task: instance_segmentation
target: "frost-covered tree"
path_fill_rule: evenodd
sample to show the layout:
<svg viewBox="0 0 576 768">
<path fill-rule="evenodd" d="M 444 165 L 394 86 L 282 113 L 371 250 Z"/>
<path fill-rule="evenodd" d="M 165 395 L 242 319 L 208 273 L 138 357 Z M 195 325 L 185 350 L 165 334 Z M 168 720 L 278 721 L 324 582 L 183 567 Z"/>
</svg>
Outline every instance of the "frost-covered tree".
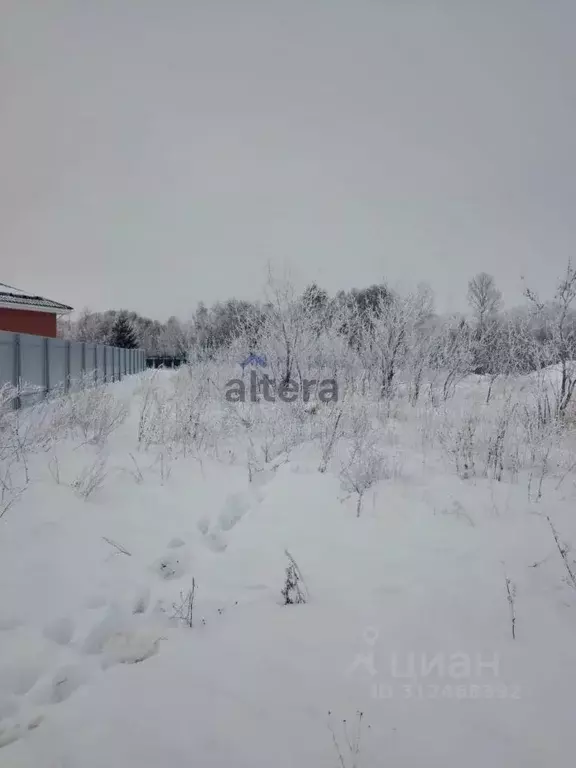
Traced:
<svg viewBox="0 0 576 768">
<path fill-rule="evenodd" d="M 564 415 L 576 389 L 576 314 L 573 306 L 576 300 L 576 268 L 569 262 L 564 275 L 558 282 L 553 301 L 548 306 L 540 301 L 536 293 L 527 287 L 525 294 L 533 308 L 535 315 L 544 320 L 544 335 L 543 344 L 548 361 L 560 365 L 560 382 L 555 388 L 555 409 L 558 416 Z"/>
<path fill-rule="evenodd" d="M 257 345 L 259 334 L 263 325 L 263 312 L 258 304 L 234 299 L 230 299 L 224 302 L 219 302 L 208 309 L 203 303 L 199 304 L 191 326 L 191 341 L 195 350 L 209 357 L 214 355 L 217 351 L 230 346 L 239 339 L 243 339 L 245 345 L 250 351 L 254 351 Z"/>
<path fill-rule="evenodd" d="M 301 373 L 301 368 L 303 347 L 311 343 L 312 335 L 311 330 L 312 324 L 311 320 L 312 308 L 304 306 L 298 298 L 292 285 L 287 279 L 276 280 L 270 272 L 266 289 L 267 301 L 264 308 L 264 317 L 263 330 L 261 338 L 267 350 L 267 359 L 278 382 L 286 386 Z"/>
<path fill-rule="evenodd" d="M 181 358 L 185 358 L 191 346 L 191 337 L 190 330 L 174 316 L 171 316 L 161 330 L 158 337 L 159 346 L 163 354 Z"/>
<path fill-rule="evenodd" d="M 454 317 L 445 323 L 437 339 L 436 344 L 431 356 L 434 367 L 444 371 L 445 376 L 442 391 L 444 401 L 453 395 L 457 384 L 474 371 L 474 340 L 472 330 L 464 317 Z"/>
<path fill-rule="evenodd" d="M 102 326 L 102 317 L 100 314 L 91 312 L 88 308 L 84 308 L 75 324 L 72 334 L 73 338 L 78 341 L 94 343 L 102 343 L 102 339 L 105 332 Z"/>
<path fill-rule="evenodd" d="M 424 321 L 431 314 L 431 292 L 423 287 L 415 293 L 404 296 L 390 293 L 381 297 L 378 303 L 367 311 L 366 322 L 361 322 L 361 334 L 360 355 L 366 368 L 371 370 L 378 383 L 381 397 L 389 397 L 392 393 L 398 372 L 408 367 L 411 347 Z"/>
<path fill-rule="evenodd" d="M 483 332 L 485 326 L 489 319 L 495 315 L 502 306 L 502 298 L 501 293 L 497 288 L 493 276 L 483 272 L 473 277 L 469 282 L 468 287 L 468 301 L 477 318 L 480 331 Z"/>
</svg>

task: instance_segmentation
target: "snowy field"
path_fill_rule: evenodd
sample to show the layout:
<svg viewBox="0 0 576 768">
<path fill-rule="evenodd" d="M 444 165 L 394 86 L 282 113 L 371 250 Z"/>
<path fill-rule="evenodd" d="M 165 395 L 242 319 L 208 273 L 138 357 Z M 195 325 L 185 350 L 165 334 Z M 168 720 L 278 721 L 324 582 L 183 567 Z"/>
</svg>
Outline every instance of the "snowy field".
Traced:
<svg viewBox="0 0 576 768">
<path fill-rule="evenodd" d="M 573 428 L 540 418 L 535 377 L 497 380 L 486 405 L 488 380 L 468 376 L 447 400 L 435 395 L 432 383 L 414 406 L 401 391 L 386 403 L 357 393 L 330 404 L 228 404 L 217 372 L 199 368 L 134 376 L 100 390 L 91 388 L 17 414 L 7 411 L 0 417 L 0 766 L 8 768 L 208 768 L 370 768 L 381 766 L 496 768 L 569 766 L 574 757 L 574 688 L 576 681 L 576 564 L 569 544 L 576 543 L 576 445 Z"/>
</svg>

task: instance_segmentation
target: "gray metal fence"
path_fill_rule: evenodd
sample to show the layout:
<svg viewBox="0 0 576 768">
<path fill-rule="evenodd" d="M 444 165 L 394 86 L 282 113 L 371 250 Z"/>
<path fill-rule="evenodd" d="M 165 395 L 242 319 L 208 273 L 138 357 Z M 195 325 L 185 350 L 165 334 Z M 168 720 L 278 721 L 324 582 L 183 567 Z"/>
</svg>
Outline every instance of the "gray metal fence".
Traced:
<svg viewBox="0 0 576 768">
<path fill-rule="evenodd" d="M 79 381 L 90 377 L 97 383 L 118 381 L 125 375 L 143 371 L 146 367 L 146 356 L 144 350 L 117 348 L 103 345 L 0 331 L 0 385 L 11 384 L 19 389 L 20 401 L 17 405 L 34 402 L 53 390 L 58 388 L 68 391 L 76 386 Z"/>
</svg>

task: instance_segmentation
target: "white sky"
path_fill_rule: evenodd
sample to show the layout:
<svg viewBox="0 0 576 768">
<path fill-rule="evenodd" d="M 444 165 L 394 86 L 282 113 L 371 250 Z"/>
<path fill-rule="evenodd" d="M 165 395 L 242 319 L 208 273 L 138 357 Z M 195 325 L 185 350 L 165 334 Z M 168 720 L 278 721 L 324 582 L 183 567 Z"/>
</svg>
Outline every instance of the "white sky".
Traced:
<svg viewBox="0 0 576 768">
<path fill-rule="evenodd" d="M 268 261 L 279 271 L 289 265 L 299 287 L 315 279 L 331 292 L 383 280 L 401 289 L 428 280 L 441 310 L 464 308 L 467 279 L 481 269 L 494 274 L 509 304 L 521 300 L 521 275 L 544 293 L 550 291 L 576 245 L 576 2 L 572 0 L 33 0 L 0 0 L 0 280 L 82 308 L 126 307 L 163 320 L 173 313 L 186 318 L 200 300 L 258 297 Z"/>
</svg>

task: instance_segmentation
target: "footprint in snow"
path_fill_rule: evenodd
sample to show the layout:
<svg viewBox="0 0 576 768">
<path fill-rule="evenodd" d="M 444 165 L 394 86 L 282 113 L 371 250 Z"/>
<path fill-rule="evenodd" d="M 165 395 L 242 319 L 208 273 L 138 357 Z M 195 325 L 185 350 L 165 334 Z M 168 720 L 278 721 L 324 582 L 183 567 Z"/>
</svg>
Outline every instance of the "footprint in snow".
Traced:
<svg viewBox="0 0 576 768">
<path fill-rule="evenodd" d="M 60 703 L 66 701 L 75 691 L 87 682 L 90 676 L 87 665 L 80 663 L 76 664 L 70 664 L 59 667 L 51 677 L 39 685 L 37 690 L 34 691 L 30 699 L 35 705 L 51 705 Z"/>
<path fill-rule="evenodd" d="M 69 617 L 59 617 L 46 624 L 43 631 L 44 637 L 62 646 L 68 645 L 71 641 L 74 633 L 74 623 Z"/>
<path fill-rule="evenodd" d="M 16 741 L 24 736 L 28 732 L 38 727 L 44 719 L 42 715 L 38 715 L 24 723 L 17 722 L 6 726 L 0 726 L 0 749 Z"/>
<path fill-rule="evenodd" d="M 113 605 L 108 610 L 103 619 L 96 623 L 86 636 L 82 645 L 82 650 L 85 654 L 92 655 L 100 654 L 103 650 L 104 646 L 113 635 L 122 630 L 125 625 L 128 612 L 122 610 L 117 606 Z"/>
<path fill-rule="evenodd" d="M 154 563 L 153 567 L 157 574 L 163 579 L 167 580 L 179 578 L 186 573 L 188 564 L 188 559 L 183 552 L 181 553 L 168 553 L 159 559 Z"/>
<path fill-rule="evenodd" d="M 148 609 L 150 604 L 151 594 L 149 587 L 143 587 L 137 594 L 134 601 L 132 609 L 132 614 L 144 614 Z"/>
<path fill-rule="evenodd" d="M 10 664 L 6 663 L 0 667 L 0 690 L 19 696 L 24 696 L 32 689 L 42 674 L 43 669 L 39 660 L 35 660 L 31 658 L 24 658 L 20 659 L 14 659 Z"/>
<path fill-rule="evenodd" d="M 224 505 L 218 516 L 218 527 L 223 531 L 229 531 L 241 520 L 250 509 L 250 498 L 241 493 L 236 493 L 228 496 Z"/>
<path fill-rule="evenodd" d="M 117 664 L 135 664 L 143 661 L 158 653 L 161 638 L 156 631 L 142 627 L 117 633 L 108 640 L 103 650 L 102 661 L 102 666 L 104 670 Z"/>
<path fill-rule="evenodd" d="M 0 631 L 8 631 L 19 628 L 24 623 L 19 619 L 12 616 L 8 616 L 4 617 L 0 617 Z"/>
<path fill-rule="evenodd" d="M 85 603 L 85 607 L 90 610 L 97 609 L 102 607 L 106 605 L 106 599 L 101 595 L 94 595 L 87 599 Z"/>
<path fill-rule="evenodd" d="M 210 549 L 214 552 L 223 552 L 227 547 L 227 543 L 222 533 L 217 530 L 213 530 L 205 535 L 204 540 L 209 549 Z"/>
<path fill-rule="evenodd" d="M 13 694 L 0 693 L 0 722 L 15 715 L 18 710 L 18 698 Z"/>
<path fill-rule="evenodd" d="M 197 527 L 201 534 L 205 535 L 208 534 L 210 527 L 210 523 L 208 518 L 204 516 L 197 522 Z"/>
</svg>

